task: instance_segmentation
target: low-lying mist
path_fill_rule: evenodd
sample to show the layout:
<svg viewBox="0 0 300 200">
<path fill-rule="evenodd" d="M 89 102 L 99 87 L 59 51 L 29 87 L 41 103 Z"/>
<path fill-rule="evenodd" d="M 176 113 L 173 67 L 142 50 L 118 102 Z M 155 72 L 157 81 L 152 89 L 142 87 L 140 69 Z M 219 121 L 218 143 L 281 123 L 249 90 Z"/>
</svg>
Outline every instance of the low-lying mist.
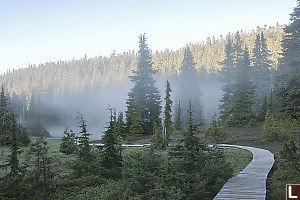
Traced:
<svg viewBox="0 0 300 200">
<path fill-rule="evenodd" d="M 88 130 L 92 139 L 100 139 L 109 120 L 109 112 L 108 108 L 115 108 L 117 113 L 119 112 L 123 112 L 125 117 L 126 105 L 126 101 L 128 93 L 132 87 L 132 83 L 127 79 L 120 82 L 113 82 L 97 89 L 91 90 L 85 90 L 71 96 L 54 96 L 41 99 L 41 105 L 43 108 L 44 112 L 47 112 L 47 110 L 56 116 L 57 120 L 48 120 L 43 123 L 52 136 L 62 136 L 65 129 L 67 127 L 78 133 L 80 131 L 78 121 L 76 118 L 80 112 L 87 121 Z M 219 100 L 221 99 L 222 91 L 222 84 L 217 80 L 216 76 L 212 76 L 209 78 L 206 77 L 199 80 L 201 92 L 201 98 L 200 100 L 203 112 L 202 114 L 205 124 L 209 123 L 211 117 L 214 113 L 218 113 Z M 174 77 L 167 77 L 160 74 L 155 76 L 156 85 L 161 94 L 162 106 L 164 108 L 165 86 L 167 79 L 170 81 L 172 91 L 171 98 L 173 101 L 173 113 L 175 109 L 176 99 L 179 85 Z M 182 108 L 182 112 L 186 112 L 187 108 Z M 42 113 L 46 115 L 47 113 Z"/>
</svg>

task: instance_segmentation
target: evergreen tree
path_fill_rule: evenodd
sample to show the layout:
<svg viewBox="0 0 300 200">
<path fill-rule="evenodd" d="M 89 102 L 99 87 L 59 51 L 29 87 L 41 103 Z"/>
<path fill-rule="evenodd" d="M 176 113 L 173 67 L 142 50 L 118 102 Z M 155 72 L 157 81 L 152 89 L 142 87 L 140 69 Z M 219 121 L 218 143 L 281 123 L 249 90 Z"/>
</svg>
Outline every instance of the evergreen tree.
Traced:
<svg viewBox="0 0 300 200">
<path fill-rule="evenodd" d="M 52 161 L 49 155 L 48 156 L 48 151 L 49 147 L 47 146 L 47 142 L 44 137 L 40 136 L 35 142 L 31 144 L 30 148 L 26 156 L 26 167 L 28 168 L 28 172 L 26 178 L 27 186 L 26 191 L 23 198 L 30 199 L 44 199 L 44 200 L 48 199 L 50 192 L 50 186 L 52 182 L 54 177 L 54 173 L 51 165 Z"/>
<path fill-rule="evenodd" d="M 69 130 L 67 127 L 64 132 L 64 134 L 61 142 L 59 151 L 63 153 L 68 155 L 71 154 L 75 153 L 75 152 L 77 149 L 77 145 L 76 136 L 72 129 L 69 132 Z"/>
<path fill-rule="evenodd" d="M 250 66 L 249 53 L 247 48 L 245 48 L 244 54 L 242 60 L 238 60 L 236 61 L 238 68 L 237 67 L 238 72 L 238 76 L 234 89 L 232 96 L 232 104 L 230 107 L 231 114 L 226 123 L 230 126 L 243 126 L 247 124 L 250 120 L 254 118 L 254 115 L 251 108 L 254 102 L 254 97 L 255 89 L 251 81 L 249 76 L 250 70 Z"/>
<path fill-rule="evenodd" d="M 138 61 L 137 70 L 133 71 L 133 75 L 130 78 L 134 85 L 128 95 L 126 116 L 127 120 L 127 126 L 129 127 L 129 131 L 139 129 L 141 128 L 138 126 L 142 126 L 143 130 L 144 131 L 140 133 L 152 134 L 153 130 L 153 124 L 155 121 L 159 121 L 160 111 L 161 113 L 160 99 L 160 95 L 158 90 L 155 85 L 155 81 L 152 76 L 157 72 L 152 68 L 152 58 L 150 50 L 146 42 L 145 34 L 140 36 L 139 47 L 139 54 Z M 140 120 L 135 118 L 140 117 Z M 130 127 L 134 125 L 134 128 Z"/>
<path fill-rule="evenodd" d="M 27 132 L 25 127 L 23 127 L 20 123 L 18 126 L 19 139 L 21 143 L 25 146 L 28 146 L 31 141 L 29 137 L 28 132 Z"/>
<path fill-rule="evenodd" d="M 255 45 L 253 49 L 253 57 L 252 61 L 254 65 L 254 67 L 258 69 L 260 68 L 262 63 L 263 63 L 262 52 L 262 46 L 261 42 L 262 44 L 261 38 L 259 33 L 257 33 L 256 36 Z"/>
<path fill-rule="evenodd" d="M 233 45 L 234 45 L 230 34 L 229 34 L 226 39 L 225 54 L 225 58 L 223 62 L 220 63 L 223 67 L 221 71 L 221 76 L 223 83 L 224 81 L 223 91 L 224 93 L 221 100 L 220 99 L 221 105 L 219 106 L 220 112 L 220 117 L 223 122 L 227 120 L 230 115 L 230 109 L 232 102 L 233 83 L 236 77 L 234 75 L 234 49 Z"/>
<path fill-rule="evenodd" d="M 191 157 L 194 157 L 196 153 L 199 153 L 199 140 L 195 135 L 196 128 L 196 124 L 194 123 L 193 114 L 192 106 L 191 101 L 189 101 L 187 113 L 188 113 L 188 125 L 184 135 L 184 140 L 183 138 L 184 145 L 187 149 Z"/>
<path fill-rule="evenodd" d="M 3 146 L 6 144 L 10 143 L 9 139 L 10 135 L 10 132 L 9 132 L 11 124 L 10 115 L 11 115 L 10 110 L 8 107 L 8 100 L 6 97 L 4 89 L 4 88 L 3 84 L 1 88 L 0 101 L 0 136 L 2 151 L 2 156 L 3 154 Z"/>
<path fill-rule="evenodd" d="M 162 129 L 161 125 L 155 122 L 153 131 L 154 131 L 153 135 L 151 139 L 152 142 L 154 147 L 157 149 L 160 149 L 164 147 L 164 139 L 162 135 Z"/>
<path fill-rule="evenodd" d="M 225 55 L 225 59 L 219 64 L 223 65 L 222 72 L 224 74 L 226 74 L 225 77 L 229 77 L 232 73 L 230 72 L 233 70 L 234 66 L 234 53 L 233 42 L 231 34 L 228 34 L 226 38 Z M 229 82 L 233 80 L 226 78 L 223 80 Z"/>
<path fill-rule="evenodd" d="M 117 127 L 116 121 L 114 120 L 114 116 L 111 109 L 110 110 L 111 114 L 110 115 L 110 120 L 109 125 L 102 138 L 102 142 L 104 143 L 104 146 L 101 152 L 101 159 L 102 175 L 107 178 L 112 178 L 112 179 L 116 178 L 120 178 L 121 169 L 122 163 L 121 150 L 121 146 L 117 139 L 116 135 Z"/>
<path fill-rule="evenodd" d="M 18 136 L 18 129 L 16 120 L 14 114 L 11 113 L 10 117 L 12 124 L 11 123 L 10 136 L 10 154 L 4 164 L 0 165 L 0 168 L 5 169 L 9 168 L 9 172 L 5 177 L 4 175 L 3 179 L 6 183 L 6 188 L 1 188 L 2 192 L 6 193 L 5 197 L 6 196 L 11 198 L 18 199 L 21 193 L 21 189 L 22 173 L 25 172 L 21 169 L 18 156 L 21 152 L 20 147 L 21 145 Z"/>
<path fill-rule="evenodd" d="M 181 111 L 180 102 L 179 100 L 178 105 L 176 109 L 175 117 L 174 122 L 175 120 L 174 125 L 175 129 L 177 130 L 181 130 L 182 128 L 181 115 Z"/>
<path fill-rule="evenodd" d="M 79 160 L 87 162 L 90 161 L 91 157 L 91 156 L 90 152 L 91 148 L 89 144 L 89 136 L 92 134 L 88 133 L 87 128 L 86 120 L 84 119 L 82 114 L 80 112 L 79 114 L 77 117 L 77 118 L 79 122 L 79 127 L 81 128 L 80 135 L 78 138 L 78 142 L 79 150 L 78 158 Z"/>
<path fill-rule="evenodd" d="M 263 100 L 264 97 L 263 94 L 267 94 L 270 90 L 272 86 L 272 73 L 271 71 L 272 67 L 272 63 L 270 59 L 270 52 L 267 47 L 266 40 L 266 39 L 263 32 L 259 33 L 261 34 L 257 34 L 253 51 L 253 60 L 252 58 L 254 72 L 252 80 L 255 84 L 256 88 L 256 102 L 258 102 L 256 106 L 255 105 L 257 111 L 259 106 Z"/>
<path fill-rule="evenodd" d="M 269 108 L 269 105 L 268 104 L 266 94 L 260 110 L 257 116 L 257 119 L 259 122 L 263 122 L 265 119 L 266 114 Z"/>
<path fill-rule="evenodd" d="M 283 133 L 280 127 L 279 128 L 279 123 L 278 121 L 270 111 L 269 109 L 265 117 L 264 128 L 263 136 L 265 139 L 266 140 L 271 142 L 275 141 L 279 141 L 282 139 L 283 135 Z"/>
<path fill-rule="evenodd" d="M 272 88 L 270 92 L 269 103 L 269 107 L 268 107 L 270 111 L 270 112 L 274 113 L 275 112 L 277 107 L 276 100 L 276 96 L 274 96 L 273 91 L 273 90 Z"/>
<path fill-rule="evenodd" d="M 192 106 L 191 101 L 189 101 L 187 113 L 188 117 L 188 121 L 187 126 L 184 132 L 183 137 L 181 141 L 182 144 L 180 144 L 176 146 L 170 151 L 170 155 L 175 158 L 182 160 L 182 165 L 181 163 L 180 167 L 183 167 L 185 172 L 189 174 L 194 173 L 196 168 L 201 171 L 201 170 L 204 165 L 205 161 L 205 157 L 204 152 L 205 148 L 203 144 L 202 144 L 197 136 L 195 136 L 196 130 L 196 124 L 194 123 Z"/>
<path fill-rule="evenodd" d="M 136 105 L 137 104 L 131 104 L 132 107 L 128 108 L 130 109 L 130 115 L 127 115 L 127 126 L 130 138 L 135 138 L 136 136 L 140 136 L 145 133 L 144 132 L 143 126 L 144 122 Z"/>
<path fill-rule="evenodd" d="M 217 118 L 216 114 L 214 114 L 211 121 L 210 127 L 207 129 L 206 133 L 206 137 L 211 141 L 218 142 L 224 139 L 225 139 L 225 133 L 224 131 L 217 120 Z"/>
<path fill-rule="evenodd" d="M 123 112 L 119 112 L 118 115 L 117 123 L 118 131 L 120 134 L 121 138 L 123 138 L 123 139 L 127 136 L 126 129 L 126 125 L 123 119 Z"/>
<path fill-rule="evenodd" d="M 119 121 L 118 123 L 119 117 L 118 119 L 119 115 L 118 117 L 116 111 L 115 107 L 114 109 L 109 108 L 110 112 L 111 110 L 112 117 L 112 121 L 114 129 L 114 137 L 118 139 L 118 140 L 121 139 L 122 135 L 122 128 L 123 127 L 119 126 Z"/>
<path fill-rule="evenodd" d="M 234 63 L 234 68 L 238 68 L 240 64 L 241 65 L 242 65 L 244 52 L 243 49 L 243 42 L 241 38 L 241 36 L 239 32 L 240 31 L 237 31 L 234 38 L 235 41 L 233 45 L 233 53 L 234 61 L 233 65 Z M 249 52 L 247 53 L 249 54 Z M 249 57 L 249 55 L 247 56 Z"/>
<path fill-rule="evenodd" d="M 194 114 L 195 120 L 196 123 L 200 123 L 202 119 L 202 112 L 201 99 L 202 91 L 201 93 L 199 78 L 198 73 L 196 69 L 196 64 L 193 57 L 192 53 L 189 47 L 190 46 L 187 46 L 184 51 L 184 57 L 181 64 L 181 73 L 179 77 L 178 76 L 179 92 L 178 90 L 179 95 L 179 99 L 181 103 L 181 106 L 185 109 L 187 109 L 190 100 L 192 101 L 193 105 Z M 185 113 L 180 113 L 182 114 L 181 119 L 184 126 L 188 125 L 188 115 Z"/>
<path fill-rule="evenodd" d="M 171 111 L 172 103 L 173 103 L 170 97 L 171 96 L 170 94 L 172 91 L 170 87 L 170 84 L 168 80 L 167 79 L 166 88 L 165 94 L 166 92 L 165 100 L 164 117 L 164 126 L 166 134 L 166 143 L 171 133 L 172 125 L 172 119 L 171 121 L 172 115 L 171 116 L 172 109 Z"/>
<path fill-rule="evenodd" d="M 284 30 L 286 34 L 285 35 L 282 43 L 283 49 L 283 59 L 282 57 L 279 70 L 282 74 L 280 78 L 279 77 L 280 84 L 277 90 L 277 94 L 280 105 L 280 111 L 286 114 L 291 118 L 299 120 L 300 118 L 300 80 L 300 36 L 299 31 L 300 33 L 300 25 L 299 27 L 300 19 L 300 1 L 297 0 L 297 5 L 290 17 L 291 23 L 287 26 L 286 26 Z"/>
</svg>

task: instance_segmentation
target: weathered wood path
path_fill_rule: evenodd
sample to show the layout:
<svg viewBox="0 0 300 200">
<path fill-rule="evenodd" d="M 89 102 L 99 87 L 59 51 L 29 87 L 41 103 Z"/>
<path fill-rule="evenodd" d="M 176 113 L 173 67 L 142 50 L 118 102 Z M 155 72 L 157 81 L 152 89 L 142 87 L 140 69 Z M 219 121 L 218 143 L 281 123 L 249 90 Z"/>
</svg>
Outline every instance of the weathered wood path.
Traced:
<svg viewBox="0 0 300 200">
<path fill-rule="evenodd" d="M 246 168 L 239 173 L 238 175 L 233 177 L 228 180 L 219 192 L 215 197 L 214 200 L 229 200 L 227 199 L 236 200 L 240 200 L 244 199 L 251 200 L 264 200 L 266 197 L 266 182 L 268 174 L 272 167 L 274 163 L 274 155 L 270 152 L 268 150 L 257 148 L 245 146 L 232 145 L 220 144 L 219 147 L 228 148 L 236 148 L 245 149 L 251 151 L 253 155 L 252 161 L 248 164 Z"/>
</svg>

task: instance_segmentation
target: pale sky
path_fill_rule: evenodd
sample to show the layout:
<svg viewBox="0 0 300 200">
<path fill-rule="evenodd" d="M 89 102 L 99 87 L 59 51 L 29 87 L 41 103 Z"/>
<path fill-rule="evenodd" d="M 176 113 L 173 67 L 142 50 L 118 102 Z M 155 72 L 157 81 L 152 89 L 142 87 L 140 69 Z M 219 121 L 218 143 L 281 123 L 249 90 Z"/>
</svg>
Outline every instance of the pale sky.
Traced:
<svg viewBox="0 0 300 200">
<path fill-rule="evenodd" d="M 37 64 L 52 61 L 77 59 L 82 58 L 85 54 L 89 57 L 102 56 L 108 56 L 115 50 L 117 54 L 138 49 L 138 36 L 143 33 L 147 34 L 149 47 L 153 50 L 163 50 L 167 48 L 176 50 L 191 42 L 196 43 L 205 41 L 207 37 L 225 35 L 229 32 L 234 32 L 238 30 L 250 31 L 258 26 L 281 24 L 288 24 L 291 12 L 296 5 L 296 0 L 193 0 L 75 0 L 0 0 L 0 74 L 8 70 L 26 67 L 30 64 Z"/>
</svg>

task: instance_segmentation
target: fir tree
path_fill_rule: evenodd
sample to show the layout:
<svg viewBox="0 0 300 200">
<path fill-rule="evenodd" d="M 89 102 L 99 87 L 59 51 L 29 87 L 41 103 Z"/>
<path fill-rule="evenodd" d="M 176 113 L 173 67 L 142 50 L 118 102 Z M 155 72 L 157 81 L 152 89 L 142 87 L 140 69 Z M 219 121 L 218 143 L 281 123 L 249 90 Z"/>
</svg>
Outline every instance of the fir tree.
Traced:
<svg viewBox="0 0 300 200">
<path fill-rule="evenodd" d="M 227 120 L 230 115 L 230 108 L 232 103 L 232 99 L 233 85 L 235 79 L 234 72 L 235 68 L 234 63 L 234 50 L 233 45 L 234 45 L 230 34 L 229 34 L 226 39 L 225 53 L 225 57 L 224 61 L 220 63 L 223 67 L 221 71 L 221 77 L 224 84 L 223 88 L 222 88 L 224 93 L 221 100 L 220 99 L 221 105 L 219 106 L 220 112 L 220 117 L 223 123 Z"/>
<path fill-rule="evenodd" d="M 194 123 L 192 106 L 191 101 L 189 101 L 187 113 L 188 113 L 188 125 L 184 135 L 184 140 L 183 138 L 184 145 L 187 149 L 191 158 L 192 159 L 199 150 L 199 140 L 195 135 L 196 127 L 195 123 Z"/>
<path fill-rule="evenodd" d="M 9 132 L 11 124 L 10 115 L 11 115 L 10 110 L 8 107 L 8 100 L 6 97 L 4 89 L 4 88 L 3 84 L 1 88 L 0 101 L 0 136 L 2 151 L 2 156 L 3 154 L 3 146 L 6 144 L 10 143 L 9 138 L 10 132 Z"/>
<path fill-rule="evenodd" d="M 194 58 L 191 51 L 189 46 L 187 46 L 184 50 L 184 57 L 181 64 L 181 72 L 184 73 L 196 73 L 197 71 L 195 67 L 196 67 L 196 63 L 194 62 Z"/>
<path fill-rule="evenodd" d="M 300 148 L 299 144 L 297 145 L 296 146 L 296 141 L 292 139 L 291 139 L 287 142 L 285 142 L 280 152 L 280 157 L 286 161 L 288 161 L 294 169 L 293 170 L 295 173 L 292 174 L 299 174 L 300 160 Z"/>
<path fill-rule="evenodd" d="M 90 150 L 91 148 L 89 144 L 89 136 L 92 134 L 88 133 L 87 128 L 86 120 L 84 119 L 82 114 L 80 112 L 79 114 L 77 117 L 77 118 L 79 122 L 79 127 L 81 128 L 80 135 L 78 138 L 78 143 L 79 147 L 78 158 L 79 160 L 86 161 L 86 162 L 90 161 L 91 157 Z"/>
<path fill-rule="evenodd" d="M 174 126 L 176 130 L 181 130 L 182 128 L 181 115 L 181 111 L 180 102 L 179 100 L 178 105 L 176 109 Z"/>
<path fill-rule="evenodd" d="M 232 38 L 231 34 L 228 34 L 226 38 L 225 53 L 225 59 L 219 64 L 223 65 L 222 72 L 225 76 L 223 77 L 225 77 L 223 81 L 229 82 L 233 80 L 229 79 L 231 78 L 227 78 L 232 75 L 231 71 L 233 70 L 234 66 L 234 51 Z"/>
<path fill-rule="evenodd" d="M 164 126 L 166 134 L 166 143 L 169 138 L 171 132 L 172 126 L 172 120 L 171 122 L 172 114 L 171 116 L 172 109 L 171 111 L 172 103 L 173 103 L 170 97 L 171 96 L 170 94 L 172 91 L 170 87 L 170 84 L 168 80 L 167 81 L 166 85 L 166 89 L 165 94 L 166 92 L 165 100 L 164 117 Z"/>
<path fill-rule="evenodd" d="M 265 139 L 266 140 L 271 142 L 275 141 L 279 141 L 282 139 L 283 135 L 283 133 L 280 127 L 279 128 L 279 123 L 278 121 L 270 111 L 269 109 L 265 117 L 264 128 L 263 136 Z"/>
<path fill-rule="evenodd" d="M 157 72 L 152 68 L 152 58 L 150 50 L 146 42 L 145 34 L 140 36 L 139 47 L 139 52 L 137 70 L 133 71 L 133 75 L 130 78 L 134 85 L 128 95 L 126 116 L 127 120 L 127 126 L 129 127 L 129 131 L 139 129 L 141 125 L 144 131 L 140 133 L 152 134 L 153 130 L 153 124 L 155 121 L 159 121 L 159 117 L 161 112 L 160 99 L 160 95 L 158 90 L 155 85 L 155 81 L 152 76 Z M 130 127 L 133 125 L 134 123 L 134 127 Z M 136 119 L 138 117 L 141 119 Z M 138 124 L 141 122 L 140 126 Z"/>
<path fill-rule="evenodd" d="M 217 117 L 215 113 L 212 118 L 210 126 L 207 130 L 206 132 L 206 136 L 210 141 L 219 142 L 224 139 L 225 139 L 225 133 L 224 131 L 217 120 Z"/>
<path fill-rule="evenodd" d="M 203 144 L 202 144 L 197 136 L 195 136 L 196 130 L 196 124 L 194 123 L 192 105 L 190 100 L 189 102 L 187 112 L 188 117 L 188 121 L 187 126 L 183 134 L 183 137 L 181 141 L 182 144 L 180 144 L 174 147 L 170 152 L 171 156 L 181 160 L 181 164 L 179 166 L 184 168 L 184 171 L 189 174 L 194 173 L 196 168 L 197 168 L 197 170 L 201 169 L 204 165 L 205 160 L 204 151 L 205 148 Z"/>
<path fill-rule="evenodd" d="M 151 139 L 152 142 L 154 147 L 157 149 L 160 149 L 164 147 L 164 140 L 163 142 L 164 138 L 162 136 L 162 129 L 161 125 L 155 122 L 153 131 L 154 131 L 153 135 Z"/>
<path fill-rule="evenodd" d="M 190 46 L 187 46 L 184 51 L 184 57 L 181 64 L 181 73 L 179 77 L 178 76 L 179 89 L 178 91 L 179 95 L 179 99 L 181 103 L 181 107 L 185 109 L 187 109 L 190 100 L 191 100 L 193 104 L 193 108 L 194 112 L 195 122 L 200 123 L 202 119 L 202 114 L 201 97 L 202 93 L 200 87 L 199 77 L 198 73 L 196 69 L 196 63 L 195 63 L 193 55 L 189 47 Z M 186 126 L 188 122 L 188 116 L 186 113 L 182 113 L 181 120 L 184 126 Z"/>
<path fill-rule="evenodd" d="M 132 107 L 130 109 L 130 115 L 127 116 L 127 126 L 129 130 L 128 130 L 130 138 L 134 138 L 143 134 L 144 134 L 143 124 L 143 120 L 141 116 L 140 117 L 140 112 L 139 112 L 137 107 L 136 104 L 132 104 Z"/>
<path fill-rule="evenodd" d="M 259 102 L 255 107 L 259 107 L 259 104 L 262 102 L 264 97 L 263 94 L 267 94 L 270 90 L 272 85 L 272 78 L 271 73 L 272 63 L 270 59 L 270 52 L 267 47 L 266 40 L 266 39 L 263 32 L 259 33 L 261 34 L 257 34 L 253 51 L 253 60 L 252 58 L 254 72 L 252 78 L 253 76 L 252 80 L 255 84 L 256 88 L 256 101 Z"/>
<path fill-rule="evenodd" d="M 20 142 L 25 146 L 28 146 L 31 141 L 27 131 L 25 130 L 27 129 L 20 124 L 18 124 L 18 128 L 19 138 Z"/>
<path fill-rule="evenodd" d="M 260 110 L 257 116 L 257 119 L 259 122 L 263 122 L 265 119 L 266 114 L 269 108 L 269 105 L 268 104 L 266 94 Z"/>
<path fill-rule="evenodd" d="M 122 163 L 121 150 L 121 146 L 116 137 L 117 125 L 113 114 L 111 108 L 110 110 L 111 114 L 110 115 L 110 120 L 109 125 L 102 138 L 102 142 L 104 143 L 104 146 L 101 152 L 101 167 L 103 168 L 102 175 L 107 178 L 119 178 L 120 176 Z"/>
<path fill-rule="evenodd" d="M 258 69 L 260 68 L 262 63 L 263 63 L 262 52 L 262 46 L 261 42 L 262 44 L 261 38 L 259 33 L 257 33 L 256 36 L 255 44 L 253 50 L 253 57 L 252 61 L 254 65 L 254 67 Z"/>
<path fill-rule="evenodd" d="M 44 137 L 40 136 L 35 142 L 31 144 L 30 148 L 26 156 L 26 167 L 28 168 L 28 172 L 25 181 L 29 183 L 23 198 L 30 199 L 44 199 L 44 200 L 48 199 L 50 192 L 50 186 L 54 177 L 54 173 L 51 166 L 52 161 L 48 153 L 49 147 L 47 146 L 47 142 Z"/>
<path fill-rule="evenodd" d="M 281 60 L 279 71 L 282 73 L 281 77 L 279 78 L 280 84 L 276 91 L 280 105 L 280 111 L 286 114 L 291 118 L 299 120 L 300 118 L 300 80 L 300 36 L 299 31 L 300 33 L 300 25 L 299 27 L 300 19 L 300 1 L 297 0 L 297 5 L 294 11 L 291 15 L 291 23 L 287 26 L 286 26 L 284 30 L 286 34 L 285 35 L 282 43 L 283 49 L 283 57 Z"/>
<path fill-rule="evenodd" d="M 250 66 L 249 53 L 247 48 L 245 48 L 244 54 L 242 60 L 237 60 L 238 72 L 239 78 L 237 79 L 232 96 L 232 104 L 230 107 L 231 114 L 226 123 L 230 126 L 242 126 L 247 125 L 250 120 L 254 118 L 254 115 L 252 111 L 252 106 L 254 102 L 254 97 L 255 89 L 251 81 L 249 76 L 250 70 Z"/>
<path fill-rule="evenodd" d="M 126 125 L 123 119 L 123 112 L 119 112 L 118 114 L 117 125 L 118 131 L 120 134 L 121 138 L 124 138 L 122 139 L 126 138 L 127 135 L 126 130 Z"/>
<path fill-rule="evenodd" d="M 276 102 L 276 98 L 273 93 L 273 89 L 271 89 L 270 94 L 268 107 L 270 111 L 270 112 L 274 113 L 275 112 L 277 107 Z"/>
<path fill-rule="evenodd" d="M 61 142 L 59 151 L 63 153 L 68 155 L 71 154 L 75 153 L 75 152 L 77 149 L 77 145 L 76 136 L 72 129 L 69 132 L 69 130 L 67 127 L 64 132 L 64 134 Z"/>
<path fill-rule="evenodd" d="M 16 199 L 18 199 L 21 191 L 21 186 L 20 184 L 22 180 L 22 176 L 21 175 L 23 171 L 22 170 L 19 163 L 19 159 L 18 156 L 21 152 L 20 147 L 21 145 L 18 136 L 18 129 L 16 120 L 14 114 L 11 113 L 10 117 L 12 124 L 11 123 L 10 136 L 10 154 L 4 164 L 0 165 L 0 168 L 6 169 L 8 168 L 9 169 L 9 173 L 3 178 L 6 182 L 7 183 L 6 188 L 3 188 L 8 197 Z"/>
<path fill-rule="evenodd" d="M 240 31 L 237 31 L 234 38 L 235 41 L 233 45 L 233 49 L 234 63 L 234 68 L 238 68 L 240 64 L 241 65 L 242 65 L 244 52 L 243 49 L 243 41 L 241 40 L 241 36 L 239 32 Z"/>
</svg>

